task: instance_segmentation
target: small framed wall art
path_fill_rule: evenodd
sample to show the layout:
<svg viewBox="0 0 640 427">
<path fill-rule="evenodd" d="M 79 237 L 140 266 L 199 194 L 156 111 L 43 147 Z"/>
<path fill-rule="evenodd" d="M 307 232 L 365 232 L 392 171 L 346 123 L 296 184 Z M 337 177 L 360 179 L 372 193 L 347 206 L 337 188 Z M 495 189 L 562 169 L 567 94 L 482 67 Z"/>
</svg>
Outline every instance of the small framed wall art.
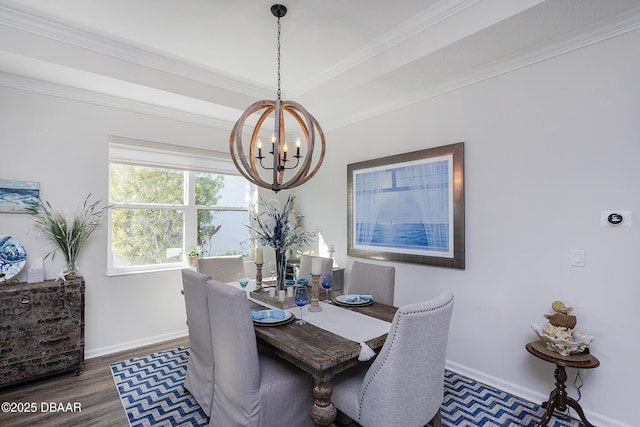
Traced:
<svg viewBox="0 0 640 427">
<path fill-rule="evenodd" d="M 0 213 L 32 213 L 38 210 L 39 204 L 39 190 L 40 186 L 39 182 L 2 179 L 0 179 Z"/>
</svg>

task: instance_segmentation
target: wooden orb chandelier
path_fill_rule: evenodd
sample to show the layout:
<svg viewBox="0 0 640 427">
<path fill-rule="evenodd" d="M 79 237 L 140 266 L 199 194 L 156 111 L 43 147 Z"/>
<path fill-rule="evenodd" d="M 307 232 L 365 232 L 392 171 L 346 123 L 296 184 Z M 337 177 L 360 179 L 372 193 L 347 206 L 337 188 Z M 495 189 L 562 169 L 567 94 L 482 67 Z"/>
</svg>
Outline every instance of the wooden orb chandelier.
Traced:
<svg viewBox="0 0 640 427">
<path fill-rule="evenodd" d="M 277 192 L 283 189 L 293 188 L 305 183 L 315 175 L 323 161 L 325 153 L 325 139 L 324 134 L 318 122 L 306 109 L 296 102 L 281 99 L 280 76 L 280 39 L 281 31 L 280 20 L 287 12 L 286 6 L 276 4 L 271 7 L 271 12 L 277 19 L 277 63 L 278 69 L 277 96 L 276 100 L 261 100 L 249 106 L 235 124 L 230 135 L 230 153 L 236 167 L 245 178 L 257 186 L 270 189 Z M 271 138 L 271 147 L 264 147 L 259 137 L 261 127 L 268 118 L 274 119 L 274 128 Z M 289 150 L 286 135 L 296 135 L 286 127 L 299 126 L 305 145 L 301 144 L 300 137 L 296 138 L 295 155 L 288 155 Z M 255 114 L 259 117 L 253 129 L 248 147 L 248 156 L 243 139 L 243 133 L 247 119 Z M 316 147 L 316 136 L 320 143 L 320 155 L 314 165 L 313 156 Z M 262 154 L 269 154 L 271 159 Z"/>
</svg>

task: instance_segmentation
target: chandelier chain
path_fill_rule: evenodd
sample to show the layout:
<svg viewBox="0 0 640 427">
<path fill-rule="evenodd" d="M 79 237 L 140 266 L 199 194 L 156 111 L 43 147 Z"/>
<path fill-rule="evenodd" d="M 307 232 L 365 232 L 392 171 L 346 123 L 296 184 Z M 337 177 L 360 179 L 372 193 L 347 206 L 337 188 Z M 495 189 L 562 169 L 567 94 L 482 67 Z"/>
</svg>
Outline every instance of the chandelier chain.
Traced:
<svg viewBox="0 0 640 427">
<path fill-rule="evenodd" d="M 281 97 L 281 70 L 280 72 L 281 66 L 281 46 L 280 42 L 281 34 L 281 29 L 280 16 L 277 19 L 277 98 L 280 99 Z"/>
</svg>

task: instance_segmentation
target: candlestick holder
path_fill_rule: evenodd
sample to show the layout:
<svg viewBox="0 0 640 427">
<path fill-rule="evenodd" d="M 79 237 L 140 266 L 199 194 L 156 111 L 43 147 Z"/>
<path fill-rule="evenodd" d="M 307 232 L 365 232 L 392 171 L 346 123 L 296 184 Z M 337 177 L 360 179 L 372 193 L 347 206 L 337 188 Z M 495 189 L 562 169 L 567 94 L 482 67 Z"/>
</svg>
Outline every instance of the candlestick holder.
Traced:
<svg viewBox="0 0 640 427">
<path fill-rule="evenodd" d="M 315 275 L 311 274 L 312 281 L 311 298 L 311 302 L 308 308 L 308 311 L 313 312 L 317 312 L 322 311 L 322 307 L 319 304 L 319 283 L 320 275 Z"/>
<path fill-rule="evenodd" d="M 332 260 L 332 265 L 334 268 L 337 267 L 337 264 L 334 257 L 335 251 L 333 250 L 328 250 L 329 256 Z"/>
<path fill-rule="evenodd" d="M 255 290 L 259 292 L 262 288 L 262 278 L 263 280 L 262 272 L 262 268 L 263 264 L 261 263 L 256 263 L 256 285 Z"/>
</svg>

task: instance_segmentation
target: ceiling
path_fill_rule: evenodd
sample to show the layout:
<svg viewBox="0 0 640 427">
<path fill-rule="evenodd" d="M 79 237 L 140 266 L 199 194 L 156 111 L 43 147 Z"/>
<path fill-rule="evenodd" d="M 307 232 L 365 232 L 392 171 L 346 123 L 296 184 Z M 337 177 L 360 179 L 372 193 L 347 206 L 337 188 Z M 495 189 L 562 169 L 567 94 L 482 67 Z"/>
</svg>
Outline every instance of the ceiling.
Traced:
<svg viewBox="0 0 640 427">
<path fill-rule="evenodd" d="M 302 0 L 280 2 L 289 8 L 286 16 L 281 19 L 282 42 L 281 71 L 282 98 L 300 102 L 319 120 L 325 132 L 408 105 L 635 30 L 640 29 L 640 2 L 636 0 L 408 0 L 393 2 L 375 0 Z M 0 84 L 223 128 L 229 130 L 245 108 L 259 99 L 275 99 L 277 83 L 276 40 L 277 19 L 269 12 L 273 2 L 254 0 L 0 0 Z"/>
</svg>

